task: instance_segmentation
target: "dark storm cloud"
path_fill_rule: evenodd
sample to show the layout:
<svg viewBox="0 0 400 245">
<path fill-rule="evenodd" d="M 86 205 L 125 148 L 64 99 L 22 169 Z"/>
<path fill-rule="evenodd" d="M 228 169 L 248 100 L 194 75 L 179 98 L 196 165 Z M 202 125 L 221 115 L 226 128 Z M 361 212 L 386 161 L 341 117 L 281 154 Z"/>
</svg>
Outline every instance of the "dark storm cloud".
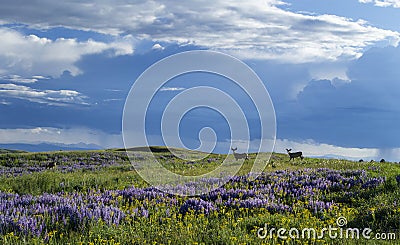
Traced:
<svg viewBox="0 0 400 245">
<path fill-rule="evenodd" d="M 302 139 L 309 138 L 319 142 L 350 147 L 374 147 L 381 148 L 400 147 L 400 142 L 396 136 L 400 134 L 398 124 L 400 120 L 400 98 L 398 94 L 400 90 L 400 73 L 398 69 L 400 58 L 400 48 L 377 48 L 367 52 L 350 66 L 348 73 L 350 81 L 335 85 L 331 80 L 313 80 L 298 94 L 297 99 L 277 112 L 279 121 L 279 115 L 286 115 L 280 121 L 279 127 L 283 138 Z"/>
</svg>

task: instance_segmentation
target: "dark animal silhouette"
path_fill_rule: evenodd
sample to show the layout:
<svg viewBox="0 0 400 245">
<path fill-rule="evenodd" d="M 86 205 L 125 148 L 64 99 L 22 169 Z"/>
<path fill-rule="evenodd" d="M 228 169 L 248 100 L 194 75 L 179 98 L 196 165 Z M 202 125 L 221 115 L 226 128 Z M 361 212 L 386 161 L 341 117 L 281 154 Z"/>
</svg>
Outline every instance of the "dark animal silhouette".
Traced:
<svg viewBox="0 0 400 245">
<path fill-rule="evenodd" d="M 385 159 L 381 159 L 380 162 L 381 163 L 385 163 L 386 162 Z"/>
<path fill-rule="evenodd" d="M 301 159 L 305 158 L 302 156 L 302 152 L 295 152 L 293 153 L 289 152 L 293 149 L 286 149 L 286 150 L 290 157 L 290 160 L 289 161 L 298 157 L 300 157 Z"/>
<path fill-rule="evenodd" d="M 364 160 L 362 159 L 360 159 L 359 162 L 364 162 Z"/>
<path fill-rule="evenodd" d="M 236 160 L 241 159 L 248 159 L 248 154 L 246 153 L 238 153 L 234 152 L 237 150 L 237 146 L 236 148 L 231 148 L 231 149 L 233 152 L 234 156 Z"/>
<path fill-rule="evenodd" d="M 51 169 L 56 167 L 56 162 L 51 162 L 47 164 L 46 164 L 45 168 L 46 166 L 46 169 Z"/>
</svg>

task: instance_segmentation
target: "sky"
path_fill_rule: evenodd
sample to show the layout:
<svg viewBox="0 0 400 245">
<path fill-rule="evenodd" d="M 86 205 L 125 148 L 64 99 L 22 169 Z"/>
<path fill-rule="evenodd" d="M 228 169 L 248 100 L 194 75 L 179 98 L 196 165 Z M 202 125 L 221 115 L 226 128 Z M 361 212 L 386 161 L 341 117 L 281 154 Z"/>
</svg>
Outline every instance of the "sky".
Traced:
<svg viewBox="0 0 400 245">
<path fill-rule="evenodd" d="M 394 0 L 312 0 L 293 1 L 289 0 L 239 1 L 229 0 L 201 1 L 129 1 L 125 0 L 107 1 L 84 0 L 78 1 L 37 1 L 5 0 L 0 2 L 0 144 L 30 143 L 94 144 L 104 148 L 123 147 L 122 122 L 125 101 L 133 84 L 146 69 L 163 58 L 186 51 L 197 50 L 219 51 L 239 59 L 255 71 L 268 90 L 276 115 L 276 142 L 274 152 L 284 152 L 286 148 L 303 151 L 305 156 L 337 155 L 349 158 L 400 161 L 400 130 L 398 126 L 400 119 L 400 46 L 400 0 Z M 173 97 L 196 86 L 212 86 L 228 93 L 243 107 L 250 126 L 250 146 L 260 141 L 260 124 L 253 116 L 255 108 L 250 99 L 227 78 L 213 74 L 192 73 L 173 78 L 158 91 L 148 110 L 146 133 L 150 144 L 163 144 L 160 122 L 164 108 Z M 205 108 L 198 108 L 187 113 L 182 119 L 179 130 L 182 141 L 189 148 L 199 147 L 199 132 L 204 128 L 213 128 L 218 151 L 229 151 L 229 125 L 221 113 Z"/>
</svg>

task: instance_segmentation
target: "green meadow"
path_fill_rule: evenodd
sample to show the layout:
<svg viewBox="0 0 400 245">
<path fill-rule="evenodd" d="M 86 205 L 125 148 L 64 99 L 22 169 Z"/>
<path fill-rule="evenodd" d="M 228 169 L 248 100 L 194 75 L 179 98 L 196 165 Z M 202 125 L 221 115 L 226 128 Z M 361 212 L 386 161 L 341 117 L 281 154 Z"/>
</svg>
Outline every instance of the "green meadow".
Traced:
<svg viewBox="0 0 400 245">
<path fill-rule="evenodd" d="M 84 151 L 31 153 L 2 151 L 0 155 L 0 243 L 5 244 L 398 244 L 400 240 L 400 164 L 387 162 L 356 162 L 347 160 L 306 158 L 289 161 L 289 155 L 273 153 L 263 173 L 256 179 L 249 178 L 249 172 L 256 155 L 251 153 L 236 175 L 224 185 L 210 192 L 197 196 L 180 196 L 161 192 L 148 184 L 138 175 L 128 158 L 124 150 L 115 149 L 100 151 Z M 198 161 L 185 161 L 162 148 L 157 152 L 153 153 L 166 169 L 182 175 L 196 175 L 209 172 L 222 164 L 227 155 L 211 154 Z M 142 166 L 148 161 L 147 152 L 135 151 L 132 158 Z M 369 229 L 368 236 L 361 234 L 365 229 Z M 234 158 L 229 155 L 228 160 L 235 164 Z M 181 150 L 181 154 L 197 154 Z M 345 219 L 345 223 L 338 224 L 340 218 Z M 329 227 L 337 230 L 328 234 Z M 360 234 L 353 233 L 357 229 Z"/>
</svg>

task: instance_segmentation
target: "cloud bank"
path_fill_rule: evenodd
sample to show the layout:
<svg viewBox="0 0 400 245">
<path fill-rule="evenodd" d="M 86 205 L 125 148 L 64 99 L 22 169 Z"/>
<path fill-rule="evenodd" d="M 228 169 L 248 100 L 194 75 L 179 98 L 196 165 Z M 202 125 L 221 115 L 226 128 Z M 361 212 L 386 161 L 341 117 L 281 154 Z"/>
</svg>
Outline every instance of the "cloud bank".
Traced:
<svg viewBox="0 0 400 245">
<path fill-rule="evenodd" d="M 8 1 L 0 3 L 0 20 L 6 23 L 22 23 L 31 28 L 43 29 L 58 27 L 97 32 L 115 36 L 130 35 L 141 40 L 151 40 L 156 42 L 188 44 L 219 50 L 230 53 L 240 58 L 250 58 L 267 59 L 293 63 L 301 63 L 315 61 L 334 61 L 340 59 L 352 59 L 360 57 L 364 49 L 375 43 L 383 43 L 387 45 L 398 45 L 400 38 L 399 33 L 374 27 L 362 20 L 355 20 L 333 15 L 314 15 L 290 12 L 281 8 L 285 3 L 281 1 L 273 0 L 262 1 L 258 0 L 245 2 L 230 0 L 207 1 L 203 0 L 176 2 L 171 0 L 155 1 L 134 1 L 120 0 L 111 2 L 103 1 L 61 1 L 44 0 L 41 5 L 34 2 Z M 61 39 L 53 43 L 54 46 L 59 45 L 69 54 L 71 61 L 76 61 L 78 54 L 83 54 L 101 52 L 111 46 L 91 41 L 80 43 Z M 27 36 L 28 43 L 39 42 L 41 46 L 48 41 Z M 74 73 L 80 72 L 68 62 L 70 70 Z M 123 49 L 122 53 L 128 53 L 131 51 Z"/>
<path fill-rule="evenodd" d="M 0 144 L 7 144 L 19 143 L 34 144 L 42 143 L 57 144 L 77 144 L 81 143 L 98 145 L 105 148 L 123 147 L 122 138 L 121 134 L 110 134 L 97 130 L 93 130 L 85 128 L 71 128 L 67 129 L 63 128 L 43 127 L 34 127 L 36 128 L 24 129 L 20 128 L 12 129 L 0 129 Z M 285 153 L 285 148 L 291 148 L 303 151 L 304 156 L 309 157 L 313 156 L 340 157 L 353 160 L 357 160 L 362 158 L 367 161 L 372 160 L 378 161 L 383 158 L 388 161 L 398 161 L 400 158 L 400 148 L 393 148 L 383 151 L 376 148 L 349 148 L 326 144 L 321 144 L 311 140 L 305 141 L 293 141 L 285 139 L 277 139 L 274 150 L 276 152 Z M 250 142 L 250 148 L 253 144 L 257 145 L 257 142 Z"/>
<path fill-rule="evenodd" d="M 73 76 L 81 73 L 80 69 L 76 66 L 76 62 L 80 60 L 83 55 L 98 54 L 110 50 L 113 55 L 119 55 L 132 54 L 133 50 L 131 42 L 128 37 L 119 41 L 108 43 L 94 41 L 90 39 L 84 42 L 79 42 L 75 39 L 70 39 L 60 38 L 53 40 L 46 38 L 41 38 L 35 35 L 24 35 L 16 31 L 9 28 L 0 28 L 0 75 L 29 76 L 49 76 L 58 77 L 67 69 Z"/>
<path fill-rule="evenodd" d="M 31 88 L 27 86 L 11 84 L 0 84 L 0 96 L 4 98 L 20 99 L 32 102 L 43 104 L 58 106 L 63 106 L 70 105 L 74 104 L 87 105 L 86 101 L 87 97 L 76 91 L 70 90 L 39 90 Z M 12 103 L 5 100 L 2 104 L 9 105 Z"/>
<path fill-rule="evenodd" d="M 36 128 L 25 129 L 21 128 L 11 129 L 0 129 L 0 143 L 4 144 L 23 143 L 29 144 L 48 143 L 77 144 L 81 143 L 98 145 L 106 148 L 123 147 L 121 135 L 115 134 L 108 134 L 101 131 L 84 128 L 67 128 L 41 127 L 34 127 Z"/>
<path fill-rule="evenodd" d="M 360 3 L 374 3 L 375 6 L 382 7 L 389 7 L 400 8 L 400 1 L 398 0 L 359 0 Z"/>
</svg>

